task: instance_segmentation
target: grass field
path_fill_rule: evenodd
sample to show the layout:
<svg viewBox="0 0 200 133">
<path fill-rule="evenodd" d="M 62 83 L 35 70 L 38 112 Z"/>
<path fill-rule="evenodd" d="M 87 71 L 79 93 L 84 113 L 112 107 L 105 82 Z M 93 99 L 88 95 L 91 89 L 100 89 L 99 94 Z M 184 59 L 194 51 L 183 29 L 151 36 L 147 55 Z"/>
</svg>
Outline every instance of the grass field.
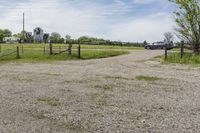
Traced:
<svg viewBox="0 0 200 133">
<path fill-rule="evenodd" d="M 175 52 L 177 53 L 173 53 L 169 54 L 167 60 L 164 61 L 164 63 L 172 63 L 187 64 L 196 65 L 200 65 L 200 55 L 195 54 L 191 53 L 188 53 L 188 52 L 183 55 L 183 57 L 182 59 L 179 52 Z M 164 56 L 160 57 L 164 60 Z"/>
<path fill-rule="evenodd" d="M 72 55 L 70 55 L 65 52 L 61 54 L 55 55 L 49 55 L 49 44 L 1 44 L 0 57 L 0 62 L 7 62 L 12 61 L 21 62 L 32 62 L 47 61 L 64 60 L 77 59 L 78 55 L 77 48 L 78 45 L 73 45 L 72 48 Z M 135 47 L 129 47 L 111 46 L 107 46 L 87 45 L 81 45 L 81 59 L 85 59 L 102 58 L 120 55 L 129 53 L 128 52 L 128 50 L 138 49 L 142 49 L 143 48 Z M 67 49 L 67 45 L 65 44 L 53 44 L 53 52 L 56 53 Z M 20 58 L 16 60 L 16 49 L 18 45 L 20 50 Z M 45 48 L 45 53 L 44 51 Z"/>
</svg>

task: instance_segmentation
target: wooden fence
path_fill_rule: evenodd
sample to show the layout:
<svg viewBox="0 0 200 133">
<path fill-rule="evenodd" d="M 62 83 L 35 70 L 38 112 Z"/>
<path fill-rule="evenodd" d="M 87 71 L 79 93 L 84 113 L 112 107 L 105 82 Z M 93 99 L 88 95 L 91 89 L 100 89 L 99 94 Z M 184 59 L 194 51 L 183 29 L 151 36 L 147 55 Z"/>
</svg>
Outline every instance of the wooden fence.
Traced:
<svg viewBox="0 0 200 133">
<path fill-rule="evenodd" d="M 69 44 L 65 46 L 67 47 L 58 46 L 54 47 L 52 43 L 49 43 L 49 47 L 48 48 L 44 47 L 44 54 L 48 51 L 49 54 L 52 55 L 58 55 L 66 52 L 67 53 L 70 55 L 72 55 L 73 49 L 72 48 L 72 44 Z M 79 56 L 77 56 L 80 60 L 81 56 L 81 48 L 80 43 L 77 48 L 77 55 Z"/>
<path fill-rule="evenodd" d="M 4 57 L 12 55 L 16 55 L 17 60 L 19 57 L 20 59 L 20 47 L 18 46 L 17 45 L 16 50 L 13 50 L 5 54 L 0 55 L 0 59 Z M 2 52 L 2 48 L 0 44 L 0 54 Z M 21 47 L 22 51 L 23 51 L 23 47 Z M 24 52 L 22 52 L 22 53 L 23 53 Z"/>
<path fill-rule="evenodd" d="M 165 48 L 165 61 L 167 59 L 169 52 L 169 50 L 175 48 L 179 48 L 180 50 L 180 57 L 183 58 L 185 51 L 185 50 L 189 50 L 194 51 L 194 47 L 191 46 L 186 43 L 185 44 L 183 40 L 180 45 L 181 46 L 177 46 L 168 48 L 168 46 L 166 43 Z M 200 49 L 200 47 L 197 48 Z"/>
<path fill-rule="evenodd" d="M 54 45 L 51 43 L 47 44 L 49 45 L 43 47 L 43 55 L 48 54 L 51 56 L 53 56 L 65 53 L 66 51 L 66 54 L 71 55 L 72 55 L 72 52 L 76 53 L 77 52 L 77 56 L 80 60 L 81 56 L 81 48 L 80 43 L 77 47 L 77 50 L 76 49 L 72 49 L 72 44 L 66 44 L 66 46 L 58 46 Z M 14 57 L 14 55 L 17 59 L 20 58 L 21 58 L 24 53 L 24 49 L 23 45 L 21 46 L 11 47 L 13 48 L 8 51 L 6 53 L 4 48 L 3 50 L 1 43 L 0 46 L 0 59 L 4 58 L 5 57 L 10 56 Z M 42 48 L 41 49 L 42 51 Z"/>
</svg>

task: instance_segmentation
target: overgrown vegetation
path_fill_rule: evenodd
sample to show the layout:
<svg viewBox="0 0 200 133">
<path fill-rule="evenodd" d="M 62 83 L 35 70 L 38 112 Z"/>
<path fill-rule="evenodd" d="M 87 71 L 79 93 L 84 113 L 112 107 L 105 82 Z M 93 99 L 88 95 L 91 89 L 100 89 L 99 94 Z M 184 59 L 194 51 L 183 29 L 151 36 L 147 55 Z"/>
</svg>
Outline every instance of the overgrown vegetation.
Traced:
<svg viewBox="0 0 200 133">
<path fill-rule="evenodd" d="M 171 53 L 171 55 L 170 53 L 165 61 L 165 63 L 176 63 L 185 64 L 200 65 L 200 55 L 191 53 L 185 53 L 181 59 L 180 53 Z M 164 57 L 160 57 L 163 59 L 164 59 Z"/>
</svg>

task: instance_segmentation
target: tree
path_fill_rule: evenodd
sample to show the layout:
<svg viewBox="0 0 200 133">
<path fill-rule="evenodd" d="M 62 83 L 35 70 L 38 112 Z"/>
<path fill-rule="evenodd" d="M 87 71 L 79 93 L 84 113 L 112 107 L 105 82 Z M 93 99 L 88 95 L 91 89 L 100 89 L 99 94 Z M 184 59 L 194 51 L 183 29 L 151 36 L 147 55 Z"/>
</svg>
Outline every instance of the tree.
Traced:
<svg viewBox="0 0 200 133">
<path fill-rule="evenodd" d="M 176 4 L 179 8 L 174 12 L 175 14 L 177 26 L 176 30 L 178 34 L 178 38 L 179 37 L 183 40 L 188 43 L 192 46 L 193 46 L 194 50 L 195 53 L 199 53 L 200 39 L 200 1 L 198 0 L 168 0 Z"/>
<path fill-rule="evenodd" d="M 59 33 L 55 32 L 54 32 L 52 33 L 51 34 L 51 38 L 56 39 L 62 38 L 61 37 L 61 35 Z"/>
<path fill-rule="evenodd" d="M 146 40 L 143 42 L 143 44 L 144 46 L 148 44 Z"/>
<path fill-rule="evenodd" d="M 0 29 L 0 42 L 2 42 L 4 37 L 5 37 L 4 32 L 4 30 Z"/>
<path fill-rule="evenodd" d="M 67 40 L 71 40 L 71 36 L 70 35 L 66 35 L 65 38 Z"/>
<path fill-rule="evenodd" d="M 47 33 L 43 35 L 43 39 L 46 44 L 49 37 L 49 33 L 48 35 Z"/>
<path fill-rule="evenodd" d="M 66 43 L 71 43 L 72 41 L 71 36 L 70 35 L 66 35 L 65 37 Z"/>
<path fill-rule="evenodd" d="M 172 33 L 171 32 L 167 32 L 165 33 L 164 34 L 164 39 L 166 43 L 170 43 L 173 42 L 174 37 Z"/>
<path fill-rule="evenodd" d="M 52 43 L 59 43 L 61 38 L 61 35 L 59 33 L 55 32 L 54 32 L 52 33 L 51 34 L 50 39 Z"/>
<path fill-rule="evenodd" d="M 8 29 L 6 29 L 2 32 L 4 32 L 4 36 L 7 37 L 11 37 L 12 36 L 12 32 Z"/>
</svg>

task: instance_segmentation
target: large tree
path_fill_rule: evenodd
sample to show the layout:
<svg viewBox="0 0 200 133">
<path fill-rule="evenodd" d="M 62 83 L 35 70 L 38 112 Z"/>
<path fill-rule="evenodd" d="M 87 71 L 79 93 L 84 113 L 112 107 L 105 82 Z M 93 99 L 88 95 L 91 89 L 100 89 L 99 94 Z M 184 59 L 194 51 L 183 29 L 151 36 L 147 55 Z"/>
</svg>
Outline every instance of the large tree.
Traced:
<svg viewBox="0 0 200 133">
<path fill-rule="evenodd" d="M 8 29 L 0 29 L 0 42 L 2 42 L 4 37 L 11 37 L 12 36 L 12 32 Z"/>
<path fill-rule="evenodd" d="M 4 32 L 4 30 L 0 29 L 0 42 L 2 42 L 4 37 L 5 37 Z"/>
<path fill-rule="evenodd" d="M 170 43 L 173 42 L 174 37 L 172 33 L 170 32 L 165 32 L 164 35 L 164 39 L 166 43 Z"/>
<path fill-rule="evenodd" d="M 4 33 L 5 37 L 11 37 L 12 36 L 12 32 L 8 29 L 4 29 Z"/>
<path fill-rule="evenodd" d="M 54 33 L 51 33 L 51 38 L 54 39 L 60 39 L 61 37 L 62 36 L 58 33 L 56 32 L 52 32 Z"/>
<path fill-rule="evenodd" d="M 179 37 L 183 40 L 188 43 L 194 48 L 194 52 L 197 53 L 199 53 L 200 41 L 200 1 L 198 0 L 168 0 L 178 5 L 179 8 L 173 13 L 175 13 L 176 21 L 178 27 L 176 29 L 177 32 Z"/>
</svg>

